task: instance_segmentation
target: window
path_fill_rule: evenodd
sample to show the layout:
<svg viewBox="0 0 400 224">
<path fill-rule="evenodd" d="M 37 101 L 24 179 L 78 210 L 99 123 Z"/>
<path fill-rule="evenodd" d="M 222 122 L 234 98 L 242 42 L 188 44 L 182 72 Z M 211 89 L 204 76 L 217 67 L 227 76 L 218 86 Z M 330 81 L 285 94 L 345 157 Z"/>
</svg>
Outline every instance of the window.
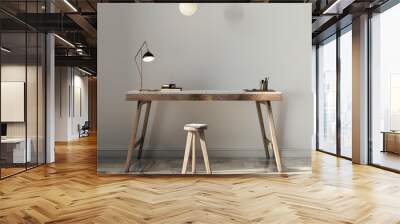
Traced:
<svg viewBox="0 0 400 224">
<path fill-rule="evenodd" d="M 318 96 L 318 149 L 332 153 L 336 153 L 336 75 L 336 40 L 334 37 L 333 40 L 329 41 L 325 44 L 319 45 L 318 52 Z"/>
<path fill-rule="evenodd" d="M 397 5 L 381 13 L 374 15 L 371 20 L 372 49 L 371 50 L 372 65 L 371 80 L 371 94 L 370 103 L 371 105 L 370 118 L 371 123 L 370 128 L 372 147 L 370 153 L 370 160 L 373 164 L 396 170 L 400 170 L 400 79 L 400 65 L 399 61 L 400 43 L 400 30 L 397 28 L 400 23 L 400 5 Z"/>
<path fill-rule="evenodd" d="M 318 72 L 317 76 L 318 84 L 317 97 L 318 101 L 317 144 L 319 150 L 337 155 L 343 157 L 348 158 L 352 157 L 352 25 L 346 27 L 335 35 L 322 42 L 318 48 Z"/>
<path fill-rule="evenodd" d="M 390 114 L 390 118 L 389 116 L 390 122 L 389 121 L 390 126 L 390 130 L 400 130 L 400 99 L 399 101 L 400 93 L 400 73 L 396 74 L 390 74 L 390 105 L 389 103 L 390 109 L 389 108 Z"/>
<path fill-rule="evenodd" d="M 346 32 L 346 30 L 340 37 L 340 123 L 340 137 L 340 155 L 345 157 L 352 158 L 352 34 L 351 29 Z"/>
</svg>

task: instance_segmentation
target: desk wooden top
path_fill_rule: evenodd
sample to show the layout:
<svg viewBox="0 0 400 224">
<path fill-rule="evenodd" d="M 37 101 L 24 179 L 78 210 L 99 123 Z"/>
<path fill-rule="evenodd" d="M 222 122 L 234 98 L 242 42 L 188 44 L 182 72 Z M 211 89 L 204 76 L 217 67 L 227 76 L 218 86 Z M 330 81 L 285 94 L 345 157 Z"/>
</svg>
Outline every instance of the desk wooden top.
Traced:
<svg viewBox="0 0 400 224">
<path fill-rule="evenodd" d="M 192 90 L 188 91 L 131 91 L 127 92 L 126 97 L 126 101 L 283 101 L 283 96 L 282 92 L 277 91 L 265 92 L 258 92 L 236 91 L 226 91 L 204 90 Z"/>
<path fill-rule="evenodd" d="M 1 143 L 8 143 L 13 144 L 25 142 L 25 138 L 4 138 L 6 139 L 1 139 Z M 30 138 L 28 138 L 27 141 L 30 141 Z"/>
</svg>

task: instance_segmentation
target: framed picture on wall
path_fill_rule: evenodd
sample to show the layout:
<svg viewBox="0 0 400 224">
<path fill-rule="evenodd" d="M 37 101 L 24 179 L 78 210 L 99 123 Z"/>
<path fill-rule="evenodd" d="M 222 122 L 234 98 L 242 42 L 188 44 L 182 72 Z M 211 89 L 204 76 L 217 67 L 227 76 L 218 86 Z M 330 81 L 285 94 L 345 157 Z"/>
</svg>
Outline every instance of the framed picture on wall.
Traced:
<svg viewBox="0 0 400 224">
<path fill-rule="evenodd" d="M 25 93 L 25 82 L 1 82 L 1 122 L 24 122 L 24 115 L 25 109 L 24 111 Z"/>
</svg>

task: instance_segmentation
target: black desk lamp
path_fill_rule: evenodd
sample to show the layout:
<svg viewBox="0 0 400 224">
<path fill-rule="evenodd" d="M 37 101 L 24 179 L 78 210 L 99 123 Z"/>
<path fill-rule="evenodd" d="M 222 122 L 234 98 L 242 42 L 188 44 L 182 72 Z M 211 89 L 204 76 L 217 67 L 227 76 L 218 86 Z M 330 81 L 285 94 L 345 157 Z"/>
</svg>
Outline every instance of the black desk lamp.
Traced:
<svg viewBox="0 0 400 224">
<path fill-rule="evenodd" d="M 155 59 L 154 55 L 150 52 L 146 42 L 145 40 L 139 49 L 135 57 L 135 61 L 137 68 L 139 72 L 140 78 L 140 91 L 144 90 L 143 89 L 143 62 L 151 62 Z M 138 63 L 138 58 L 140 54 L 140 66 Z M 143 53 L 144 47 L 146 50 L 144 54 Z"/>
</svg>

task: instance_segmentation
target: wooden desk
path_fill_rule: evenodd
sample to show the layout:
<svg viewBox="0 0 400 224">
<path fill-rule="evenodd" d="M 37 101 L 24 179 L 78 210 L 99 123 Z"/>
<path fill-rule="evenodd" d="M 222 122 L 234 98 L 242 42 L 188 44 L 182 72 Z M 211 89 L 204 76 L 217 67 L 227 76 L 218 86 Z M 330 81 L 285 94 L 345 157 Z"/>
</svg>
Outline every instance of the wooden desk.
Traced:
<svg viewBox="0 0 400 224">
<path fill-rule="evenodd" d="M 393 153 L 400 154 L 400 132 L 398 131 L 389 131 L 385 132 L 381 132 L 383 133 L 383 151 L 381 152 L 389 152 Z"/>
<path fill-rule="evenodd" d="M 272 147 L 275 158 L 278 171 L 282 172 L 282 166 L 279 149 L 277 141 L 275 127 L 271 105 L 271 101 L 283 101 L 283 94 L 277 91 L 271 92 L 257 92 L 235 91 L 178 91 L 174 92 L 162 91 L 129 91 L 126 95 L 126 101 L 137 101 L 137 109 L 133 116 L 133 122 L 132 129 L 125 166 L 125 172 L 129 172 L 132 160 L 133 151 L 139 146 L 138 159 L 140 159 L 142 152 L 152 101 L 253 101 L 255 102 L 261 130 L 262 141 L 263 141 L 266 157 L 269 158 L 268 146 L 272 142 Z M 266 136 L 263 115 L 262 116 L 261 103 L 267 107 L 268 121 L 271 137 L 271 142 Z M 137 141 L 137 134 L 141 116 L 142 106 L 146 104 L 146 107 L 141 136 Z"/>
<path fill-rule="evenodd" d="M 23 164 L 27 162 L 31 162 L 31 145 L 32 143 L 30 138 L 24 139 L 26 138 L 8 138 L 4 139 L 1 139 L 2 149 L 2 154 L 0 159 L 4 159 L 7 163 L 19 164 Z"/>
</svg>

